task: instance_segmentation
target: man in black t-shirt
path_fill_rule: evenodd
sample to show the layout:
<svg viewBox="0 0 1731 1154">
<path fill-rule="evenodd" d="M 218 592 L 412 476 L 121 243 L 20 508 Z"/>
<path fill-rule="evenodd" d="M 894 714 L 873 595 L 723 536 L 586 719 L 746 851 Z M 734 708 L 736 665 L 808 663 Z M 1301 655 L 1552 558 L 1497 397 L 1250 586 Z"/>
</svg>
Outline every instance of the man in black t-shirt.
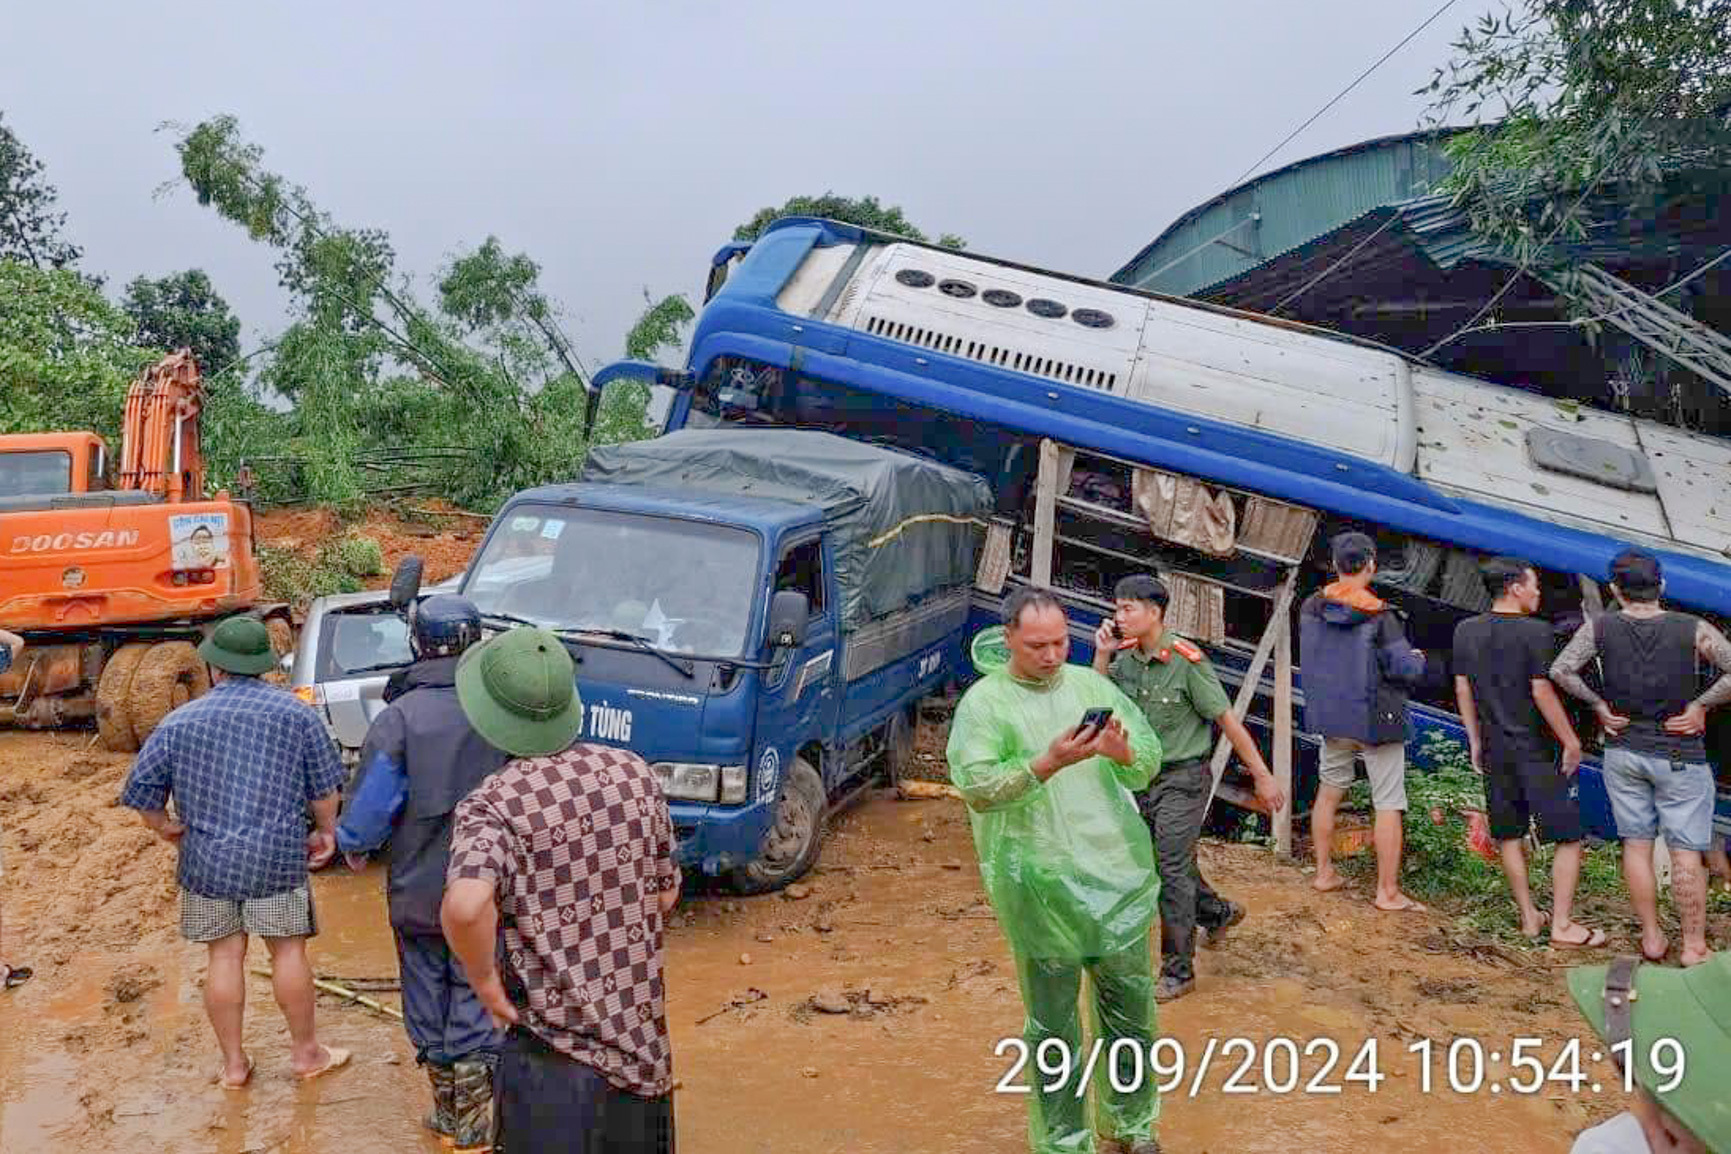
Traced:
<svg viewBox="0 0 1731 1154">
<path fill-rule="evenodd" d="M 1494 601 L 1490 612 L 1462 621 L 1456 629 L 1453 652 L 1457 701 L 1469 737 L 1473 767 L 1484 775 L 1490 831 L 1500 846 L 1502 865 L 1520 912 L 1522 933 L 1537 940 L 1547 919 L 1533 902 L 1529 886 L 1523 840 L 1535 820 L 1541 840 L 1556 845 L 1550 939 L 1554 946 L 1596 947 L 1607 941 L 1604 932 L 1572 922 L 1571 911 L 1582 858 L 1584 835 L 1574 777 L 1582 756 L 1582 746 L 1548 674 L 1552 656 L 1551 626 L 1534 616 L 1541 598 L 1537 572 L 1523 560 L 1499 556 L 1483 565 L 1483 577 Z M 1553 737 L 1562 746 L 1560 763 L 1554 753 Z"/>
</svg>

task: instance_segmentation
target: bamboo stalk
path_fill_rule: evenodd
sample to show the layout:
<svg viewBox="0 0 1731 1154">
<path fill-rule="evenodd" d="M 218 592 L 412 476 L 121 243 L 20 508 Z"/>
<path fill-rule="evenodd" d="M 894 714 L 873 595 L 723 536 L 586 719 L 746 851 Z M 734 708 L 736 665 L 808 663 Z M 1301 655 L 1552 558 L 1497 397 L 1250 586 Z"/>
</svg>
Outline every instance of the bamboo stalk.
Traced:
<svg viewBox="0 0 1731 1154">
<path fill-rule="evenodd" d="M 357 1004 L 385 1015 L 400 1022 L 404 1019 L 401 1012 L 364 995 L 355 992 L 335 983 L 314 977 L 313 982 L 314 987 L 322 991 L 344 998 Z M 254 976 L 269 979 L 273 977 L 271 971 L 254 968 L 250 971 Z"/>
</svg>

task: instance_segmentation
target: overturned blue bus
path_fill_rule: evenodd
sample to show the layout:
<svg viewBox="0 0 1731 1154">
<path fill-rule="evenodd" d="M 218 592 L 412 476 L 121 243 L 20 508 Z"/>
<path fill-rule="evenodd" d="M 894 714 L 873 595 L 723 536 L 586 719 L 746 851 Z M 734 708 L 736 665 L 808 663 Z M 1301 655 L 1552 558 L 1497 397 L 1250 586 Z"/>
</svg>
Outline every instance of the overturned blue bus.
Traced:
<svg viewBox="0 0 1731 1154">
<path fill-rule="evenodd" d="M 1662 556 L 1670 602 L 1722 624 L 1731 611 L 1731 446 L 1722 440 L 1448 373 L 1371 343 L 1293 324 L 926 245 L 829 221 L 790 217 L 755 241 L 718 251 L 684 372 L 629 362 L 609 366 L 595 383 L 631 378 L 671 387 L 668 428 L 777 424 L 822 430 L 923 454 L 986 478 L 994 493 L 993 528 L 973 595 L 975 625 L 991 620 L 1005 591 L 1019 583 L 1050 583 L 1070 605 L 1082 659 L 1118 575 L 1151 566 L 1175 579 L 1175 626 L 1207 645 L 1229 685 L 1243 675 L 1276 607 L 1288 613 L 1322 580 L 1328 538 L 1349 527 L 1379 538 L 1381 591 L 1407 613 L 1414 642 L 1433 656 L 1430 678 L 1414 699 L 1415 741 L 1435 732 L 1460 738 L 1447 659 L 1455 623 L 1489 605 L 1476 569 L 1486 555 L 1514 553 L 1539 567 L 1559 642 L 1609 597 L 1604 581 L 1609 558 L 1632 543 Z M 1731 831 L 1731 719 L 1721 710 L 1707 734 L 1720 781 L 1719 830 Z M 1616 834 L 1592 756 L 1582 772 L 1581 796 L 1594 833 Z M 1312 741 L 1299 736 L 1298 808 L 1314 793 Z M 1267 730 L 1272 685 L 1261 674 L 1250 723 Z M 1583 709 L 1575 717 L 1591 752 L 1597 739 L 1595 718 Z M 1242 802 L 1229 772 L 1219 795 Z M 1302 653 L 1297 654 L 1297 703 L 1302 704 Z"/>
</svg>

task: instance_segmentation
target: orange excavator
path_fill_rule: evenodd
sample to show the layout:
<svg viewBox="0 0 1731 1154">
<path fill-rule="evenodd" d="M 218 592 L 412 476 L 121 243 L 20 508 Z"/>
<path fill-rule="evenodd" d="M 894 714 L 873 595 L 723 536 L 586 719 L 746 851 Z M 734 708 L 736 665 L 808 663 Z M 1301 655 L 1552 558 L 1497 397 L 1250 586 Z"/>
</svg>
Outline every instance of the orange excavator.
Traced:
<svg viewBox="0 0 1731 1154">
<path fill-rule="evenodd" d="M 101 437 L 85 432 L 0 436 L 0 627 L 24 636 L 27 644 L 19 660 L 0 677 L 0 724 L 53 729 L 94 719 L 105 747 L 117 751 L 135 751 L 170 711 L 208 690 L 211 674 L 196 652 L 196 645 L 220 620 L 246 612 L 264 619 L 279 655 L 293 647 L 289 606 L 264 603 L 250 507 L 222 492 L 207 498 L 199 425 L 204 392 L 196 362 L 184 348 L 146 370 L 128 388 L 120 457 L 111 486 L 109 452 Z"/>
</svg>

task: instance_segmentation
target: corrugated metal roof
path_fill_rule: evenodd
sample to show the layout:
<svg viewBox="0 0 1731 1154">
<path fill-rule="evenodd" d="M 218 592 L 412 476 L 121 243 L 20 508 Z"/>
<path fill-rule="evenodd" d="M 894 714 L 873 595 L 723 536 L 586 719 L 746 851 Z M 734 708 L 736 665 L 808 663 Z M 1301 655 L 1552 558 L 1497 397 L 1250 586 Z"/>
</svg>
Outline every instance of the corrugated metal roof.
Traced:
<svg viewBox="0 0 1731 1154">
<path fill-rule="evenodd" d="M 1298 161 L 1245 182 L 1186 212 L 1110 278 L 1114 282 L 1179 295 L 1192 295 L 1202 287 L 1224 281 L 1294 249 L 1378 207 L 1409 201 L 1430 191 L 1451 168 L 1440 144 L 1461 129 L 1445 129 L 1378 138 Z"/>
</svg>

